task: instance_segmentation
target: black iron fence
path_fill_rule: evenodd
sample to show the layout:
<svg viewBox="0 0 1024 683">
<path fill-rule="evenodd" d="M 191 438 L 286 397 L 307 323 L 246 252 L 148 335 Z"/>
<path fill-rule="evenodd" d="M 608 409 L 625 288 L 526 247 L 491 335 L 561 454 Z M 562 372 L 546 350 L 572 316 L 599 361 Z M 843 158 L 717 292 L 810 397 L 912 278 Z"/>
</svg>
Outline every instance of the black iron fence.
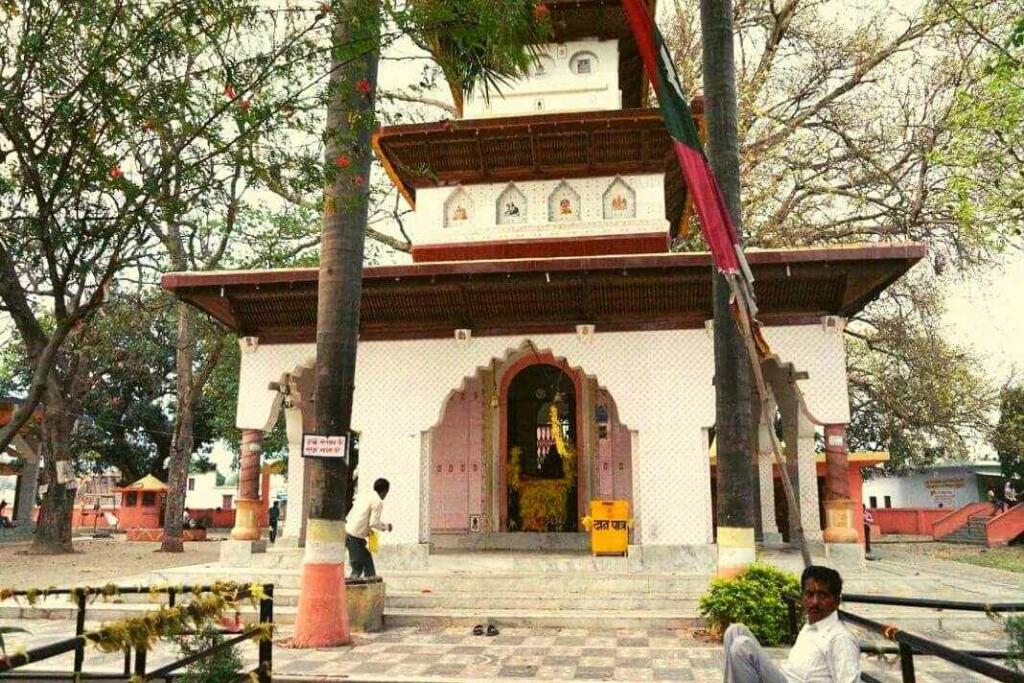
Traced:
<svg viewBox="0 0 1024 683">
<path fill-rule="evenodd" d="M 987 660 L 1005 660 L 1008 656 L 1007 651 L 956 649 L 901 629 L 893 625 L 883 623 L 840 609 L 838 613 L 841 619 L 885 638 L 897 645 L 885 647 L 861 644 L 861 652 L 871 654 L 897 654 L 899 658 L 903 683 L 916 683 L 914 656 L 934 656 L 994 680 L 1009 683 L 1024 683 L 1024 675 L 1007 667 Z M 984 612 L 988 614 L 998 614 L 1004 612 L 1024 612 L 1024 602 L 984 603 L 844 593 L 843 603 L 871 604 L 962 611 Z M 799 596 L 786 596 L 788 608 L 791 638 L 795 639 L 799 625 L 797 607 Z M 868 673 L 862 673 L 862 680 L 868 683 L 884 683 Z"/>
<path fill-rule="evenodd" d="M 150 586 L 89 588 L 55 588 L 42 591 L 13 591 L 5 593 L 5 597 L 33 599 L 44 596 L 65 595 L 73 598 L 76 604 L 76 627 L 75 636 L 0 659 L 0 679 L 109 680 L 118 678 L 116 673 L 83 671 L 86 647 L 94 633 L 85 632 L 86 615 L 90 598 L 137 594 L 167 595 L 168 607 L 174 607 L 180 598 L 226 590 L 224 585 L 201 585 L 197 586 Z M 127 647 L 124 651 L 123 678 L 138 680 L 171 680 L 175 672 L 200 660 L 205 659 L 247 640 L 258 638 L 258 666 L 252 671 L 261 683 L 271 683 L 273 640 L 268 636 L 273 624 L 273 604 L 274 584 L 259 584 L 261 592 L 256 596 L 252 586 L 241 585 L 231 592 L 235 601 L 258 599 L 259 622 L 240 631 L 218 630 L 226 638 L 216 645 L 151 671 L 147 671 L 147 649 Z M 74 651 L 73 668 L 70 672 L 16 671 L 22 667 Z M 165 635 L 174 637 L 195 635 L 195 631 L 179 630 Z M 243 674 L 240 679 L 248 679 L 250 674 Z"/>
</svg>

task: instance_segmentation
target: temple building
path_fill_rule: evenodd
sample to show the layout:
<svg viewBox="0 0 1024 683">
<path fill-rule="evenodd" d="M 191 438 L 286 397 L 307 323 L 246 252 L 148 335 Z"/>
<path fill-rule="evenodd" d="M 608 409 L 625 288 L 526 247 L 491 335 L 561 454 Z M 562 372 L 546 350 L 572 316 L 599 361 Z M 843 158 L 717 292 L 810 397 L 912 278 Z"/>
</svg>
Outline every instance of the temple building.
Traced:
<svg viewBox="0 0 1024 683">
<path fill-rule="evenodd" d="M 716 565 L 711 448 L 715 418 L 710 255 L 672 252 L 670 246 L 691 221 L 682 180 L 659 111 L 648 107 L 645 77 L 618 0 L 549 1 L 554 34 L 529 77 L 510 85 L 501 96 L 469 98 L 461 120 L 382 128 L 373 139 L 378 159 L 414 212 L 406 227 L 415 240 L 411 264 L 365 268 L 352 428 L 361 432 L 359 478 L 364 484 L 385 476 L 392 484 L 385 511 L 395 530 L 382 540 L 382 564 L 421 566 L 439 548 L 585 549 L 581 520 L 593 499 L 628 500 L 632 508 L 629 559 L 639 567 L 707 570 Z M 776 368 L 775 381 L 799 383 L 807 410 L 789 412 L 786 450 L 799 497 L 799 515 L 810 540 L 822 541 L 822 496 L 851 496 L 847 485 L 833 481 L 820 491 L 814 433 L 825 432 L 830 462 L 846 472 L 845 427 L 850 418 L 843 330 L 845 322 L 925 255 L 921 245 L 876 245 L 748 251 L 767 340 L 786 365 Z M 314 431 L 317 269 L 169 274 L 162 285 L 239 335 L 242 349 L 237 424 L 244 432 L 239 507 L 259 496 L 251 481 L 262 435 L 284 415 L 289 436 L 288 517 L 283 537 L 302 541 L 305 514 L 298 514 L 307 491 L 300 437 Z M 768 543 L 781 538 L 771 460 L 758 462 L 758 535 Z"/>
</svg>

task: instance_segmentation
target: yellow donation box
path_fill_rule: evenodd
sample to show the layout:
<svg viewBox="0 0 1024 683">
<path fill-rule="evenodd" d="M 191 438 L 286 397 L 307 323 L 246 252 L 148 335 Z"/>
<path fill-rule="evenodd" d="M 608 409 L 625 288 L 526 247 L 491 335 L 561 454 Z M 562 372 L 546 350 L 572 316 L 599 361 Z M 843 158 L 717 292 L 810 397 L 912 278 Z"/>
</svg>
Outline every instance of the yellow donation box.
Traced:
<svg viewBox="0 0 1024 683">
<path fill-rule="evenodd" d="M 630 501 L 620 500 L 605 501 L 601 500 L 592 500 L 590 506 L 590 515 L 582 520 L 583 528 L 591 532 L 591 547 L 593 555 L 627 555 L 629 529 L 632 524 L 630 517 Z"/>
</svg>

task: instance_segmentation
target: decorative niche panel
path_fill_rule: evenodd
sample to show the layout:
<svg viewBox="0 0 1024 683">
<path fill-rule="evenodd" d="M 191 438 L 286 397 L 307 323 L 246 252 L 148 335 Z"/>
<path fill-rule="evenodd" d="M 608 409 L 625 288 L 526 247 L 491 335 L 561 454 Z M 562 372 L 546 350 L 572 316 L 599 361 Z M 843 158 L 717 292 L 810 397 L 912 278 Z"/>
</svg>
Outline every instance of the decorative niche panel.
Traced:
<svg viewBox="0 0 1024 683">
<path fill-rule="evenodd" d="M 569 61 L 570 72 L 579 76 L 587 76 L 596 73 L 599 65 L 597 55 L 589 51 L 582 51 L 574 53 Z"/>
<path fill-rule="evenodd" d="M 469 194 L 465 189 L 460 187 L 455 190 L 446 201 L 444 205 L 444 228 L 468 226 L 472 223 L 474 215 L 474 204 L 472 199 Z"/>
<path fill-rule="evenodd" d="M 636 192 L 621 178 L 617 176 L 603 195 L 603 219 L 631 219 L 636 217 Z"/>
<path fill-rule="evenodd" d="M 513 184 L 509 184 L 499 196 L 496 205 L 496 225 L 519 224 L 527 223 L 528 209 L 527 197 Z"/>
<path fill-rule="evenodd" d="M 580 220 L 581 212 L 581 198 L 579 193 L 567 182 L 563 180 L 555 189 L 548 198 L 548 222 L 575 222 Z"/>
</svg>

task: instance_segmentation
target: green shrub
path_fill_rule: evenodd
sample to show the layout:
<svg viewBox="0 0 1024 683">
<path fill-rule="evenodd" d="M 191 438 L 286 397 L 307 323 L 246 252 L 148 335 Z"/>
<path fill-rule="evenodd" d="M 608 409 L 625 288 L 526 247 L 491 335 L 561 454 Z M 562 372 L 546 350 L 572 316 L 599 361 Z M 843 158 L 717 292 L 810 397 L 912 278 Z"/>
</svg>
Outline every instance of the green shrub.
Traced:
<svg viewBox="0 0 1024 683">
<path fill-rule="evenodd" d="M 243 662 L 235 647 L 228 647 L 189 665 L 184 674 L 175 680 L 185 683 L 231 683 L 237 680 L 242 669 Z M 208 625 L 194 635 L 182 637 L 180 644 L 182 657 L 187 657 L 209 649 L 224 642 L 224 636 L 213 626 Z"/>
<path fill-rule="evenodd" d="M 784 595 L 800 595 L 799 578 L 765 564 L 754 563 L 743 573 L 733 578 L 713 580 L 708 591 L 700 600 L 700 611 L 712 629 L 721 635 L 731 623 L 744 623 L 753 633 L 763 646 L 773 646 L 786 642 L 789 638 L 789 624 L 788 609 Z"/>
<path fill-rule="evenodd" d="M 1014 616 L 1006 619 L 1006 628 L 1010 641 L 1008 651 L 1008 663 L 1016 670 L 1024 673 L 1024 616 Z"/>
</svg>

